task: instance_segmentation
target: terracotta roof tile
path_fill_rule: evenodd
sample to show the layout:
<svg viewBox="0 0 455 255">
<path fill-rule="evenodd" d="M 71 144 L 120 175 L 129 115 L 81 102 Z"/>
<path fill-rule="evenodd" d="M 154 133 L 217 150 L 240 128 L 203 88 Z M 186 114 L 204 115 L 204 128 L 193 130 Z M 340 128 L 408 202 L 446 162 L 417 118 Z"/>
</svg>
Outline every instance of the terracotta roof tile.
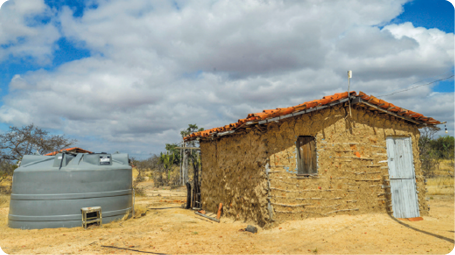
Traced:
<svg viewBox="0 0 455 255">
<path fill-rule="evenodd" d="M 70 148 L 66 148 L 59 151 L 55 151 L 44 155 L 45 156 L 53 156 L 59 153 L 59 152 L 66 151 L 74 151 L 80 153 L 92 153 L 91 151 L 85 150 L 78 147 L 74 147 Z"/>
<path fill-rule="evenodd" d="M 297 112 L 312 108 L 329 104 L 348 97 L 348 92 L 344 92 L 342 93 L 337 93 L 333 95 L 323 97 L 322 99 L 309 101 L 295 106 L 265 110 L 258 113 L 251 113 L 247 115 L 247 118 L 238 120 L 238 122 L 229 124 L 224 126 L 210 129 L 193 133 L 183 138 L 185 141 L 199 137 L 207 137 L 213 134 L 237 129 L 243 126 L 246 122 L 264 120 Z M 365 101 L 380 108 L 407 118 L 427 124 L 439 124 L 442 123 L 432 118 L 423 116 L 422 114 L 411 111 L 394 105 L 381 99 L 379 99 L 371 95 L 370 96 L 361 91 L 357 94 L 354 90 L 350 92 L 351 98 L 354 96 L 359 97 Z"/>
</svg>

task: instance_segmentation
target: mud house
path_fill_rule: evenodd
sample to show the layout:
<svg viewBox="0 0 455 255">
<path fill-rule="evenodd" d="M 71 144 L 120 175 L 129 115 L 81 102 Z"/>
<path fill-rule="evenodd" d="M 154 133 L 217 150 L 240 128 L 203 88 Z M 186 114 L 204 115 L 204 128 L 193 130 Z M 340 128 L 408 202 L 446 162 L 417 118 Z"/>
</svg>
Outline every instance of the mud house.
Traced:
<svg viewBox="0 0 455 255">
<path fill-rule="evenodd" d="M 185 142 L 198 139 L 200 143 L 202 165 L 201 202 L 203 209 L 216 212 L 218 203 L 223 203 L 223 214 L 242 220 L 252 220 L 263 226 L 269 223 L 301 218 L 331 216 L 337 214 L 358 214 L 376 212 L 389 213 L 398 218 L 411 218 L 429 214 L 425 198 L 425 186 L 418 153 L 419 128 L 429 125 L 441 124 L 437 120 L 397 106 L 361 92 L 351 92 L 350 96 L 345 92 L 304 103 L 293 107 L 281 108 L 250 114 L 246 118 L 225 126 L 194 133 L 184 138 Z"/>
</svg>

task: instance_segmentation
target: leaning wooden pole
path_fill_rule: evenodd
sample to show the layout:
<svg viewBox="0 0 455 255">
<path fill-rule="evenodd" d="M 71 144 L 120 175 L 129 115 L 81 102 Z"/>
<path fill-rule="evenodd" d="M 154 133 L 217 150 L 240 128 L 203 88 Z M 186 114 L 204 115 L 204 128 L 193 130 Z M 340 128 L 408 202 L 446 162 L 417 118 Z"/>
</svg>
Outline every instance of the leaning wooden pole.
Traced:
<svg viewBox="0 0 455 255">
<path fill-rule="evenodd" d="M 202 214 L 198 212 L 196 212 L 194 213 L 200 216 L 204 217 L 216 222 L 220 223 L 220 220 L 206 215 Z"/>
<path fill-rule="evenodd" d="M 183 170 L 182 166 L 183 158 L 182 153 L 183 155 L 182 149 L 180 149 L 180 173 L 181 185 L 185 185 L 183 175 Z"/>
</svg>

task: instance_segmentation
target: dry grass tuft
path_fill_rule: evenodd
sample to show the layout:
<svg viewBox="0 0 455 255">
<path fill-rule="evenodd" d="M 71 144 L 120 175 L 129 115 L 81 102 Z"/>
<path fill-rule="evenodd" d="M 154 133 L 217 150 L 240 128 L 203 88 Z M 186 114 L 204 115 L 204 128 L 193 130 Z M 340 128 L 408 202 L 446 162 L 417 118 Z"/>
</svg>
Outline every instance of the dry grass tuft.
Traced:
<svg viewBox="0 0 455 255">
<path fill-rule="evenodd" d="M 127 213 L 120 219 L 115 220 L 110 222 L 111 223 L 103 224 L 102 227 L 105 228 L 117 228 L 122 227 L 122 223 L 127 220 L 130 215 L 130 213 Z"/>
<path fill-rule="evenodd" d="M 138 218 L 144 216 L 145 216 L 145 215 L 147 211 L 147 207 L 141 204 L 137 204 L 139 205 L 135 205 L 134 209 L 135 213 L 134 218 Z"/>
<path fill-rule="evenodd" d="M 0 194 L 10 194 L 11 192 L 12 177 L 10 176 L 0 182 Z"/>
<path fill-rule="evenodd" d="M 0 208 L 2 208 L 9 207 L 10 199 L 10 195 L 8 195 L 0 194 Z"/>
<path fill-rule="evenodd" d="M 134 188 L 135 192 L 135 196 L 138 197 L 146 197 L 146 193 L 144 188 L 143 187 L 139 187 L 137 186 Z"/>
<path fill-rule="evenodd" d="M 449 176 L 441 176 L 443 177 L 439 177 L 428 179 L 427 186 L 428 190 L 427 194 L 430 195 L 454 195 L 454 178 Z"/>
<path fill-rule="evenodd" d="M 454 176 L 454 161 L 450 160 L 440 160 L 437 169 L 434 170 L 434 175 L 439 176 L 444 176 L 448 175 L 450 176 Z"/>
<path fill-rule="evenodd" d="M 122 225 L 123 223 L 127 224 L 131 222 L 126 221 L 131 217 L 132 213 L 130 210 L 129 212 L 124 215 L 121 219 L 117 219 L 109 223 L 105 224 L 102 225 L 103 228 L 116 228 L 123 227 L 126 225 Z M 137 205 L 133 208 L 135 208 L 135 213 L 134 217 L 136 218 L 140 218 L 142 215 L 143 214 L 147 212 L 147 208 L 143 205 Z"/>
</svg>

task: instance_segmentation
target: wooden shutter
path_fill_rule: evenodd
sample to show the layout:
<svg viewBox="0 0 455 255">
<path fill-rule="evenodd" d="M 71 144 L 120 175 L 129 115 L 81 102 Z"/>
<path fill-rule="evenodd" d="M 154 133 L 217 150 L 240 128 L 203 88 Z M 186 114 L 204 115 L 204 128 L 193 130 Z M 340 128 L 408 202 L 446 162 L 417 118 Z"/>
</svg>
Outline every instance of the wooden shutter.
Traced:
<svg viewBox="0 0 455 255">
<path fill-rule="evenodd" d="M 303 174 L 307 175 L 312 174 L 316 174 L 317 172 L 316 150 L 315 141 L 314 137 L 308 136 L 302 136 L 297 139 L 298 159 L 298 174 Z"/>
</svg>

